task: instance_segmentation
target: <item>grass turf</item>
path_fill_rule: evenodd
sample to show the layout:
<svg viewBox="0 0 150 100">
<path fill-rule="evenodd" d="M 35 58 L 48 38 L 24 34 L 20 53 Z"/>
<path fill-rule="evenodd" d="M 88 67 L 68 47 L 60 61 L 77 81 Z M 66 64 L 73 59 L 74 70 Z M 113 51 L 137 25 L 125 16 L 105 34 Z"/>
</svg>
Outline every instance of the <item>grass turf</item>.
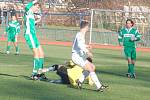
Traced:
<svg viewBox="0 0 150 100">
<path fill-rule="evenodd" d="M 150 96 L 150 73 L 150 53 L 142 52 L 137 52 L 137 58 L 136 67 L 137 79 L 129 79 L 124 76 L 127 71 L 127 62 L 124 58 L 120 51 L 116 50 L 98 49 L 93 49 L 94 57 L 94 62 L 96 66 L 96 71 L 98 76 L 104 83 L 109 85 L 109 89 L 102 93 L 93 91 L 96 87 L 91 87 L 85 84 L 83 87 L 84 89 L 80 90 L 68 87 L 67 85 L 61 84 L 55 84 L 47 82 L 41 81 L 33 81 L 28 78 L 31 74 L 32 70 L 32 53 L 27 46 L 23 44 L 19 44 L 20 48 L 20 55 L 14 55 L 14 50 L 12 49 L 9 55 L 4 54 L 5 48 L 5 42 L 1 42 L 0 45 L 1 52 L 0 57 L 0 100 L 63 100 L 100 100 L 98 99 L 105 100 L 149 100 Z M 44 50 L 45 54 L 45 67 L 55 64 L 62 64 L 66 60 L 71 57 L 71 47 L 55 46 L 43 45 Z M 46 74 L 48 78 L 52 79 L 56 79 L 60 78 L 54 73 L 56 72 L 52 72 Z"/>
</svg>

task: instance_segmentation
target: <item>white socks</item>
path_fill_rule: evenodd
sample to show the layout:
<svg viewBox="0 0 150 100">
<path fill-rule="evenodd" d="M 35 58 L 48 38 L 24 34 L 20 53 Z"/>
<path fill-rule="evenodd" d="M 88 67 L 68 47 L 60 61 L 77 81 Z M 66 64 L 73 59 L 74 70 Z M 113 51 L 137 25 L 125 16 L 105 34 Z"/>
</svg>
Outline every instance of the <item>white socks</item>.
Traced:
<svg viewBox="0 0 150 100">
<path fill-rule="evenodd" d="M 90 72 L 90 76 L 92 80 L 95 84 L 98 90 L 101 86 L 102 86 L 95 72 Z"/>
<path fill-rule="evenodd" d="M 46 70 L 49 71 L 54 71 L 55 67 L 50 67 Z"/>
<path fill-rule="evenodd" d="M 95 72 L 91 72 L 89 73 L 88 71 L 84 71 L 82 75 L 79 79 L 80 82 L 83 83 L 85 79 L 89 74 L 92 80 L 95 84 L 98 90 L 102 85 L 99 80 Z"/>
<path fill-rule="evenodd" d="M 79 79 L 80 82 L 83 83 L 85 79 L 89 74 L 89 71 L 85 71 L 87 70 L 83 71 L 82 75 Z"/>
</svg>

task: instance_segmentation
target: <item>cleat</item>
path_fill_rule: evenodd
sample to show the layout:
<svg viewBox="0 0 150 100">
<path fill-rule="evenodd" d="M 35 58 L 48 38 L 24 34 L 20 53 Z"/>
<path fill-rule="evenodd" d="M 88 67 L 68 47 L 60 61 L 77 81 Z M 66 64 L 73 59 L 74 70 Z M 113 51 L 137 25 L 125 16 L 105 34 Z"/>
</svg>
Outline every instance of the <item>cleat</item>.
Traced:
<svg viewBox="0 0 150 100">
<path fill-rule="evenodd" d="M 79 79 L 76 80 L 77 86 L 78 89 L 82 89 L 82 84 L 79 80 Z"/>
<path fill-rule="evenodd" d="M 125 75 L 129 78 L 131 78 L 131 74 L 129 73 L 128 73 Z"/>
<path fill-rule="evenodd" d="M 33 80 L 38 80 L 39 79 L 38 75 L 32 75 L 31 78 Z"/>
<path fill-rule="evenodd" d="M 16 52 L 15 55 L 19 55 L 19 52 Z"/>
<path fill-rule="evenodd" d="M 101 88 L 100 88 L 95 91 L 99 92 L 101 92 L 105 91 Z"/>
<path fill-rule="evenodd" d="M 44 75 L 46 74 L 41 73 L 43 74 L 38 74 L 39 80 L 48 80 L 48 78 Z"/>
<path fill-rule="evenodd" d="M 100 92 L 98 91 L 102 92 L 105 91 L 103 90 L 109 87 L 107 85 L 103 85 L 98 89 L 96 91 Z"/>
<path fill-rule="evenodd" d="M 56 71 L 59 67 L 60 66 L 56 64 L 51 67 L 50 68 L 54 67 L 53 68 L 53 71 Z"/>
<path fill-rule="evenodd" d="M 6 51 L 6 54 L 9 54 L 10 52 L 11 51 Z"/>
<path fill-rule="evenodd" d="M 137 78 L 135 72 L 132 76 L 132 78 L 136 78 L 135 79 Z"/>
</svg>

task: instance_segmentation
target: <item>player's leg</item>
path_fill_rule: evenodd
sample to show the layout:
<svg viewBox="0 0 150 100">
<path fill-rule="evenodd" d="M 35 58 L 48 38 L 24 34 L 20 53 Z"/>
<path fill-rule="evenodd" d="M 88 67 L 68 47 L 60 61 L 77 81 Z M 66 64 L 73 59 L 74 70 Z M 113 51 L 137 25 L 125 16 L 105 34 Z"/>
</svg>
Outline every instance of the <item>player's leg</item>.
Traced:
<svg viewBox="0 0 150 100">
<path fill-rule="evenodd" d="M 37 49 L 39 45 L 37 45 L 35 38 L 35 36 L 31 34 L 27 34 L 23 37 L 25 37 L 26 42 L 31 50 L 33 51 L 33 69 L 31 78 L 35 79 L 36 79 L 37 73 L 38 75 L 37 71 L 38 73 L 39 65 L 39 56 L 38 49 Z M 35 78 L 34 78 L 34 77 L 35 77 Z"/>
<path fill-rule="evenodd" d="M 95 72 L 95 68 L 94 64 L 90 63 L 85 57 L 85 59 L 81 57 L 77 54 L 73 54 L 72 57 L 73 62 L 78 65 L 82 67 L 85 71 L 83 71 L 82 75 L 80 77 L 77 81 L 78 87 L 81 88 L 82 84 L 87 76 L 90 75 L 90 76 L 92 80 L 95 84 L 96 86 L 98 91 L 102 86 L 102 85 L 99 80 Z"/>
<path fill-rule="evenodd" d="M 41 46 L 38 47 L 39 59 L 39 70 L 43 70 L 44 64 L 44 52 Z M 40 76 L 40 80 L 47 80 L 47 78 L 44 73 L 39 74 Z"/>
<path fill-rule="evenodd" d="M 39 59 L 39 70 L 42 69 L 43 69 L 44 63 L 44 52 L 41 46 L 38 47 Z"/>
<path fill-rule="evenodd" d="M 10 52 L 11 44 L 12 43 L 8 41 L 7 43 L 6 52 L 8 55 Z"/>
<path fill-rule="evenodd" d="M 135 70 L 135 66 L 136 56 L 136 49 L 134 47 L 132 52 L 131 59 L 131 64 L 132 62 L 131 73 L 133 78 L 136 78 Z"/>
<path fill-rule="evenodd" d="M 132 65 L 132 61 L 130 57 L 127 58 L 128 64 L 128 70 L 127 77 L 130 78 L 131 76 Z"/>
<path fill-rule="evenodd" d="M 103 89 L 107 88 L 109 86 L 106 86 L 102 85 L 97 76 L 95 72 L 95 69 L 94 64 L 93 64 L 89 62 L 88 61 L 85 65 L 84 70 L 86 71 L 83 71 L 83 72 L 77 83 L 78 83 L 79 88 L 81 88 L 81 86 L 83 82 L 87 76 L 90 76 L 92 80 L 96 86 L 97 87 L 97 91 L 99 91 L 103 92 Z"/>
<path fill-rule="evenodd" d="M 38 73 L 39 66 L 39 62 L 38 49 L 36 48 L 34 48 L 32 49 L 33 53 L 33 59 L 34 57 L 33 62 L 33 70 L 32 74 L 33 76 L 38 74 L 37 71 Z"/>
<path fill-rule="evenodd" d="M 95 84 L 98 90 L 99 89 L 100 89 L 102 85 L 99 80 L 95 72 L 95 68 L 93 64 L 89 62 L 85 65 L 84 69 L 89 71 L 91 73 L 89 74 L 92 80 Z"/>
<path fill-rule="evenodd" d="M 11 41 L 12 41 L 10 37 L 8 36 L 7 42 L 6 53 L 9 54 L 10 52 L 11 45 Z"/>
<path fill-rule="evenodd" d="M 18 39 L 16 35 L 13 42 L 16 52 L 16 54 L 19 54 L 19 50 L 18 43 Z"/>
<path fill-rule="evenodd" d="M 88 61 L 85 59 L 84 59 L 77 54 L 75 53 L 73 53 L 72 56 L 72 61 L 76 64 L 83 68 L 86 64 Z M 79 89 L 80 87 L 81 89 L 81 86 L 85 79 L 88 75 L 87 76 L 87 72 L 83 72 L 81 76 L 77 81 Z"/>
<path fill-rule="evenodd" d="M 39 61 L 38 63 L 38 67 L 37 69 L 39 72 L 43 72 L 41 70 L 43 69 L 44 63 L 44 53 L 42 48 L 36 36 L 32 37 L 34 38 L 34 42 L 37 49 L 37 53 Z M 44 73 L 40 73 L 42 74 L 38 74 L 38 75 L 40 79 L 41 80 L 45 79 L 43 80 L 47 79 Z M 40 70 L 41 71 L 39 71 L 39 70 Z"/>
<path fill-rule="evenodd" d="M 126 74 L 129 79 L 131 75 L 131 69 L 132 65 L 131 58 L 131 52 L 130 48 L 126 47 L 124 48 L 124 52 L 126 56 L 128 63 L 128 73 Z"/>
<path fill-rule="evenodd" d="M 65 65 L 60 65 L 56 64 L 51 66 L 50 66 L 47 68 L 43 68 L 42 70 L 38 70 L 38 74 L 44 73 L 48 72 L 55 71 L 61 67 Z"/>
</svg>

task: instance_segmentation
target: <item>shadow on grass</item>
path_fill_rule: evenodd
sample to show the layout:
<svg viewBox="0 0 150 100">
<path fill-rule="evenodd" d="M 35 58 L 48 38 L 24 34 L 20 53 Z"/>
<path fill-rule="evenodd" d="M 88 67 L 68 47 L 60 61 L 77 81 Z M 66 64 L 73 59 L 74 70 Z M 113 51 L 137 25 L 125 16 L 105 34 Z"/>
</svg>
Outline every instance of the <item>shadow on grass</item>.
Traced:
<svg viewBox="0 0 150 100">
<path fill-rule="evenodd" d="M 94 53 L 96 57 L 108 58 L 106 59 L 110 58 L 108 59 L 115 59 L 118 60 L 116 59 L 123 60 L 124 60 L 124 56 L 123 58 L 122 55 L 112 54 L 108 53 L 110 54 L 102 53 Z"/>
<path fill-rule="evenodd" d="M 31 77 L 23 75 L 19 75 L 20 78 L 23 78 L 27 80 L 32 80 Z"/>
<path fill-rule="evenodd" d="M 70 88 L 75 89 L 80 91 L 83 90 L 89 91 L 98 92 L 96 90 L 83 87 L 84 88 L 80 89 L 76 87 L 74 87 L 70 84 L 68 84 L 60 82 L 60 79 L 54 80 L 49 79 L 47 80 L 40 80 L 41 82 L 44 82 L 58 85 L 63 85 L 67 87 L 68 88 Z M 24 78 L 27 80 L 32 80 L 32 79 L 28 76 L 22 75 L 18 76 Z M 34 81 L 39 81 L 39 80 L 33 80 Z M 83 83 L 86 84 L 88 83 Z"/>
<path fill-rule="evenodd" d="M 17 77 L 19 76 L 7 74 L 0 73 L 0 76 L 4 76 L 13 77 Z"/>
<path fill-rule="evenodd" d="M 126 74 L 121 73 L 117 72 L 119 73 L 115 72 L 109 71 L 100 70 L 102 71 L 97 70 L 96 72 L 98 73 L 102 73 L 111 75 L 123 77 L 126 77 Z"/>
<path fill-rule="evenodd" d="M 102 70 L 98 70 L 95 72 L 99 73 L 108 74 L 109 75 L 122 77 L 126 77 L 126 73 L 123 73 L 123 71 L 118 72 L 115 70 L 106 71 Z M 145 72 L 141 73 L 143 72 L 138 72 L 138 70 L 136 74 L 137 76 L 136 80 L 141 80 L 147 82 L 149 82 L 150 80 L 148 74 L 148 72 L 144 73 Z"/>
</svg>

